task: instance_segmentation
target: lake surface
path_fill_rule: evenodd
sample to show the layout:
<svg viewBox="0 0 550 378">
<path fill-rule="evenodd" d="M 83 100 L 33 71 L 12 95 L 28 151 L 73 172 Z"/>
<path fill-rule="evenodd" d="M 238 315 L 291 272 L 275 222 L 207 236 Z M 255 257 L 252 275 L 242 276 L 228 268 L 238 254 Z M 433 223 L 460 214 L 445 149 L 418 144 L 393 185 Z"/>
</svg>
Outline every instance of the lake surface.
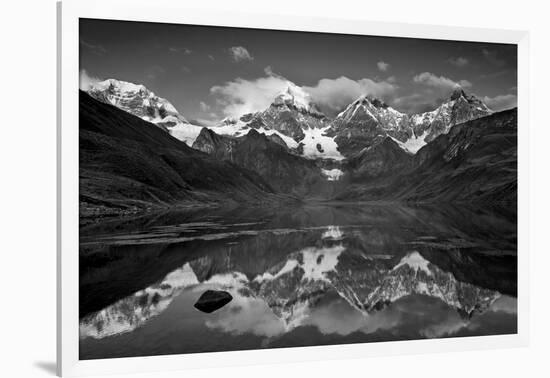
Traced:
<svg viewBox="0 0 550 378">
<path fill-rule="evenodd" d="M 352 343 L 517 333 L 517 216 L 515 208 L 482 209 L 457 206 L 406 207 L 399 205 L 346 204 L 330 206 L 312 205 L 290 208 L 268 208 L 209 209 L 167 212 L 82 226 L 80 230 L 80 359 L 89 359 Z M 193 306 L 207 289 L 224 290 L 232 294 L 233 300 L 212 314 L 203 313 Z"/>
</svg>

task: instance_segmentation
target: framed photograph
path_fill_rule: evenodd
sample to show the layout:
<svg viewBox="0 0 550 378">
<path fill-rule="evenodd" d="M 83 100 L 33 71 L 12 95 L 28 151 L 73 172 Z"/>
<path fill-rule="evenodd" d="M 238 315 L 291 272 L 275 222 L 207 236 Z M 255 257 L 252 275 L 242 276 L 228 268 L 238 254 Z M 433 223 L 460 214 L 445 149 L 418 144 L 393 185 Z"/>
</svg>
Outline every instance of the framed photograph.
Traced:
<svg viewBox="0 0 550 378">
<path fill-rule="evenodd" d="M 527 239 L 527 74 L 528 39 L 527 32 L 377 23 L 365 21 L 190 10 L 174 1 L 122 1 L 64 2 L 58 5 L 58 121 L 59 207 L 58 224 L 58 374 L 65 376 L 120 373 L 324 359 L 338 359 L 409 353 L 497 348 L 526 345 L 528 324 Z"/>
</svg>

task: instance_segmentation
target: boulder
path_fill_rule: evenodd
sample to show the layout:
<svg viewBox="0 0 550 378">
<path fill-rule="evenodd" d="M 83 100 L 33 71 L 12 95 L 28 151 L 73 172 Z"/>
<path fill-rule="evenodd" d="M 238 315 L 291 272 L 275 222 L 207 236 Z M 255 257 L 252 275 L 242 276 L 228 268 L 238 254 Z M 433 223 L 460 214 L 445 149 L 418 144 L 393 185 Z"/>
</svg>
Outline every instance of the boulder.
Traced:
<svg viewBox="0 0 550 378">
<path fill-rule="evenodd" d="M 207 313 L 211 313 L 221 308 L 231 301 L 233 298 L 228 292 L 224 291 L 206 290 L 200 297 L 194 305 L 194 307 L 203 312 Z"/>
</svg>

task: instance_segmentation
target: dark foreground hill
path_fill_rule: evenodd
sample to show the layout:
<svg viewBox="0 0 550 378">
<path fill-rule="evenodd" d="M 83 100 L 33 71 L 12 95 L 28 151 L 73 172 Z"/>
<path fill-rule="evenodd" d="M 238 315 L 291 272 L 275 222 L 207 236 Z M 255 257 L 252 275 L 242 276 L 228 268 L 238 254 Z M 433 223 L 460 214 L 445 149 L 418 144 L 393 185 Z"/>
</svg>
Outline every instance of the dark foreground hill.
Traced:
<svg viewBox="0 0 550 378">
<path fill-rule="evenodd" d="M 304 198 L 316 195 L 330 184 L 322 174 L 316 162 L 291 153 L 282 140 L 276 135 L 267 136 L 252 129 L 245 136 L 237 137 L 218 135 L 212 130 L 204 127 L 192 147 L 209 154 L 219 160 L 229 161 L 239 166 L 255 172 L 263 178 L 275 190 L 282 193 L 289 193 Z"/>
<path fill-rule="evenodd" d="M 154 207 L 235 202 L 260 203 L 277 201 L 285 198 L 276 195 L 271 187 L 257 174 L 226 161 L 220 161 L 201 152 L 190 148 L 156 126 L 113 106 L 98 102 L 85 93 L 80 91 L 80 132 L 79 136 L 80 152 L 79 158 L 80 190 L 80 207 L 82 216 L 95 214 L 128 212 Z"/>
</svg>

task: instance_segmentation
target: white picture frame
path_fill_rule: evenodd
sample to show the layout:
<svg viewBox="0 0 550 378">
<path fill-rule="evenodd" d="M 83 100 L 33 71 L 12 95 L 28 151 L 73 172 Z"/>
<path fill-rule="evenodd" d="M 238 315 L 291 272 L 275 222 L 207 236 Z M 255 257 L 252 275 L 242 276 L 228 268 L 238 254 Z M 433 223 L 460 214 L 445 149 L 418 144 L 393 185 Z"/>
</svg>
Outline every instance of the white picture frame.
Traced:
<svg viewBox="0 0 550 378">
<path fill-rule="evenodd" d="M 528 240 L 528 133 L 529 37 L 526 31 L 498 30 L 372 22 L 331 18 L 291 17 L 269 14 L 256 14 L 252 17 L 244 12 L 215 12 L 190 9 L 180 2 L 167 0 L 122 0 L 116 1 L 97 0 L 93 1 L 64 1 L 58 4 L 58 180 L 58 251 L 57 272 L 58 305 L 57 328 L 57 369 L 59 375 L 66 376 L 131 373 L 142 373 L 161 370 L 166 371 L 204 367 L 213 367 L 335 359 L 360 358 L 371 356 L 442 352 L 524 346 L 528 345 L 529 291 L 528 268 L 529 251 Z M 518 332 L 514 335 L 489 336 L 445 339 L 401 341 L 377 343 L 240 351 L 80 361 L 78 356 L 79 340 L 78 313 L 78 241 L 79 237 L 78 176 L 78 138 L 79 18 L 89 18 L 270 29 L 418 38 L 517 44 L 518 48 L 518 289 Z"/>
</svg>

